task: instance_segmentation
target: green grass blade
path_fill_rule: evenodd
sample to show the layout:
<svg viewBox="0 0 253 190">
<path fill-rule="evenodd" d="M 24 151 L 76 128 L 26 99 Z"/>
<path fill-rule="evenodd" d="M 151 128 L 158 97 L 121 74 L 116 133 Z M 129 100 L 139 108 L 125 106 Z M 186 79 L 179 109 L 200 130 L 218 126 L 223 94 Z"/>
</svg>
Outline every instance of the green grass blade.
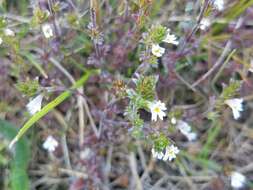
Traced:
<svg viewBox="0 0 253 190">
<path fill-rule="evenodd" d="M 21 136 L 23 136 L 30 127 L 44 116 L 69 97 L 71 96 L 73 90 L 74 90 L 80 87 L 87 81 L 89 77 L 93 72 L 91 71 L 87 71 L 71 88 L 71 89 L 62 93 L 52 101 L 45 106 L 38 112 L 33 115 L 24 125 L 19 131 L 18 133 L 12 141 L 9 146 L 10 146 L 10 148 L 18 141 Z"/>
<path fill-rule="evenodd" d="M 219 23 L 215 24 L 212 28 L 212 33 L 215 35 L 221 32 L 228 24 L 231 21 L 235 19 L 243 13 L 244 13 L 246 9 L 253 5 L 253 0 L 239 0 L 241 1 L 237 1 L 225 14 L 224 18 L 226 21 L 226 23 Z"/>
<path fill-rule="evenodd" d="M 207 158 L 210 152 L 211 150 L 212 152 L 212 145 L 219 133 L 221 129 L 221 125 L 216 123 L 214 123 L 213 127 L 211 127 L 208 131 L 208 135 L 207 140 L 205 144 L 200 152 L 199 157 L 205 159 Z"/>
<path fill-rule="evenodd" d="M 221 171 L 222 169 L 222 168 L 218 163 L 213 160 L 206 159 L 195 156 L 193 156 L 190 154 L 182 150 L 181 149 L 180 154 L 181 156 L 185 157 L 196 164 L 196 165 L 207 168 L 211 170 L 217 171 Z"/>
</svg>

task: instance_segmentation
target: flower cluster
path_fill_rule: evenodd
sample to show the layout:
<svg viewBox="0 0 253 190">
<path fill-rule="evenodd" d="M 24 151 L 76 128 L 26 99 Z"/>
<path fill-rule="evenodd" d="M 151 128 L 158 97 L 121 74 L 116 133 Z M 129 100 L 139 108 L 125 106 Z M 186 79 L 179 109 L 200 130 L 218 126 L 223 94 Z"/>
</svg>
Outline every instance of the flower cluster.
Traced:
<svg viewBox="0 0 253 190">
<path fill-rule="evenodd" d="M 167 110 L 165 103 L 155 99 L 155 87 L 158 77 L 152 75 L 150 76 L 138 76 L 133 80 L 137 88 L 131 89 L 126 89 L 126 95 L 129 99 L 129 103 L 126 109 L 125 114 L 128 119 L 131 123 L 133 127 L 131 131 L 134 137 L 144 137 L 142 130 L 144 126 L 144 120 L 140 117 L 139 110 L 144 109 L 151 113 L 151 121 L 155 122 L 159 120 L 157 119 L 163 120 L 167 115 L 165 111 Z M 162 133 L 154 136 L 152 134 L 145 137 L 149 139 L 152 139 L 154 148 L 152 149 L 152 153 L 155 158 L 161 159 L 165 161 L 174 159 L 179 152 L 178 148 L 172 144 L 166 136 Z"/>
<path fill-rule="evenodd" d="M 180 44 L 179 43 L 176 36 L 173 34 L 172 34 L 170 29 L 165 27 L 161 25 L 154 25 L 156 26 L 152 26 L 148 32 L 143 33 L 141 42 L 146 46 L 145 51 L 141 53 L 141 61 L 145 60 L 153 65 L 155 65 L 157 64 L 157 60 L 160 56 L 161 58 L 165 52 L 165 48 L 160 46 L 161 43 L 166 43 L 176 45 Z"/>
<path fill-rule="evenodd" d="M 152 44 L 153 42 L 152 46 L 152 50 L 151 50 L 153 55 L 157 57 L 161 57 L 165 52 L 165 48 L 161 47 L 159 44 L 160 40 L 155 38 L 154 37 Z M 175 35 L 170 33 L 170 29 L 168 28 L 165 33 L 163 32 L 161 32 L 162 34 L 164 33 L 162 40 L 160 41 L 167 43 L 177 45 L 179 44 Z M 164 31 L 165 27 L 159 26 L 157 26 L 159 27 L 152 30 L 150 30 L 156 33 L 160 33 L 159 32 L 155 30 L 162 30 Z"/>
<path fill-rule="evenodd" d="M 167 146 L 164 151 L 156 151 L 155 148 L 151 148 L 153 149 L 151 150 L 153 158 L 159 159 L 160 160 L 167 161 L 167 160 L 171 161 L 177 157 L 175 156 L 179 153 L 179 149 L 176 146 L 172 145 L 168 146 Z"/>
</svg>

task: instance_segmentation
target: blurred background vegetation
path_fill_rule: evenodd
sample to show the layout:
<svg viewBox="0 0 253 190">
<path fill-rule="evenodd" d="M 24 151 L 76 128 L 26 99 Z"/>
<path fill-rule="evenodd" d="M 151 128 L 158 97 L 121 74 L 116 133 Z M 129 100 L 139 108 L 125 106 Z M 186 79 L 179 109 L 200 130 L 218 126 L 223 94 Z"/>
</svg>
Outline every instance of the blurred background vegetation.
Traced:
<svg viewBox="0 0 253 190">
<path fill-rule="evenodd" d="M 4 43 L 0 45 L 0 188 L 6 190 L 51 189 L 66 190 L 91 189 L 193 189 L 214 190 L 231 189 L 229 174 L 235 170 L 244 174 L 248 179 L 244 189 L 253 189 L 253 141 L 252 116 L 253 83 L 252 73 L 248 72 L 253 54 L 253 0 L 225 0 L 225 9 L 220 12 L 208 6 L 202 16 L 210 18 L 212 24 L 206 31 L 194 30 L 204 4 L 212 1 L 190 0 L 115 0 L 93 1 L 99 30 L 104 42 L 99 48 L 99 57 L 87 27 L 90 21 L 90 2 L 85 0 L 0 0 L 0 35 L 3 36 L 3 29 L 7 27 L 15 31 L 15 38 L 4 38 Z M 178 111 L 192 126 L 198 134 L 198 140 L 189 142 L 175 130 L 170 131 L 170 136 L 181 149 L 179 157 L 173 162 L 155 161 L 151 156 L 149 143 L 130 137 L 123 115 L 124 100 L 116 106 L 108 108 L 109 102 L 117 101 L 115 94 L 115 81 L 122 80 L 126 84 L 140 64 L 139 58 L 142 46 L 139 42 L 143 31 L 147 31 L 151 25 L 158 23 L 168 26 L 179 38 L 182 45 L 169 51 L 149 72 L 160 75 L 156 91 L 160 99 L 164 100 L 174 114 Z M 83 106 L 85 131 L 80 134 L 80 110 L 78 106 L 78 92 L 74 92 L 73 96 L 39 120 L 34 125 L 17 143 L 14 149 L 8 149 L 8 145 L 23 125 L 30 117 L 25 107 L 31 97 L 37 92 L 38 88 L 52 87 L 55 92 L 46 96 L 47 103 L 74 84 L 69 78 L 79 79 L 83 73 L 94 68 L 100 68 L 100 74 L 93 74 L 85 84 L 85 97 L 90 110 Z M 226 87 L 230 87 L 231 79 L 242 81 L 240 88 L 233 89 L 229 92 L 243 98 L 245 102 L 242 117 L 237 121 L 232 118 L 230 108 L 220 107 L 214 112 L 212 98 L 219 98 Z M 48 154 L 41 146 L 48 135 L 56 135 L 61 145 L 54 154 Z M 54 39 L 48 40 L 44 38 L 40 27 L 45 21 L 53 24 L 57 31 Z M 191 85 L 212 68 L 223 53 L 227 50 L 222 62 L 212 75 L 195 86 Z M 103 126 L 101 137 L 97 140 L 88 117 L 90 112 L 96 126 Z M 54 13 L 52 17 L 44 19 L 38 10 L 49 9 Z M 160 123 L 155 127 L 160 128 L 165 123 Z M 72 75 L 69 77 L 62 68 Z M 147 119 L 147 113 L 143 113 L 143 117 Z M 50 1 L 51 7 L 47 6 Z"/>
</svg>

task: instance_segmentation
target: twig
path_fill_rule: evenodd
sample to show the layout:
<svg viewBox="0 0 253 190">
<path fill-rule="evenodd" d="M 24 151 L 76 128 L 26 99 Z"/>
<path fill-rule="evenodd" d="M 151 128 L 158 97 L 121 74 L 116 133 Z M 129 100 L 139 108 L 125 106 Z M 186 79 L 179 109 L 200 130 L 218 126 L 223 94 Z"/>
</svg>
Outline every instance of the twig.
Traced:
<svg viewBox="0 0 253 190">
<path fill-rule="evenodd" d="M 189 83 L 175 71 L 174 72 L 175 74 L 178 79 L 190 89 L 194 92 L 198 93 L 202 98 L 207 99 L 205 95 L 195 88 L 196 87 L 191 86 L 191 84 Z"/>
<path fill-rule="evenodd" d="M 13 20 L 23 23 L 30 23 L 31 19 L 29 18 L 24 17 L 12 14 L 10 13 L 6 13 L 8 14 L 0 14 L 0 17 L 2 17 Z"/>
<path fill-rule="evenodd" d="M 79 108 L 78 116 L 79 130 L 79 146 L 81 147 L 83 145 L 84 141 L 84 135 L 85 121 L 84 116 L 83 101 L 81 97 L 79 95 L 77 98 L 77 104 Z M 80 93 L 83 93 L 83 88 L 79 88 L 77 91 Z"/>
<path fill-rule="evenodd" d="M 143 189 L 142 184 L 137 171 L 138 171 L 137 166 L 136 160 L 134 152 L 131 152 L 129 156 L 129 164 L 132 172 L 133 178 L 134 181 L 135 179 L 135 184 L 133 185 L 135 185 L 134 189 L 138 190 L 142 190 Z"/>
<path fill-rule="evenodd" d="M 222 73 L 226 66 L 229 62 L 229 61 L 236 51 L 235 48 L 229 55 L 222 65 L 217 73 L 214 77 L 214 78 L 211 83 L 211 85 L 214 91 L 216 92 L 215 84 Z"/>
<path fill-rule="evenodd" d="M 209 2 L 209 0 L 205 0 L 204 4 L 201 10 L 197 20 L 197 24 L 194 27 L 189 35 L 187 36 L 186 37 L 181 48 L 180 52 L 182 53 L 186 46 L 186 44 L 196 32 L 198 29 L 201 21 L 207 8 L 208 8 Z"/>
<path fill-rule="evenodd" d="M 61 113 L 55 110 L 54 109 L 53 113 L 56 118 L 61 125 L 62 125 L 64 129 L 63 129 L 64 131 L 61 137 L 61 143 L 63 151 L 64 159 L 65 163 L 67 168 L 70 169 L 72 168 L 71 165 L 69 154 L 69 152 L 66 139 L 66 133 L 65 133 L 67 130 L 68 126 L 63 117 Z"/>
<path fill-rule="evenodd" d="M 105 169 L 105 180 L 108 185 L 109 183 L 109 176 L 111 169 L 111 165 L 113 150 L 113 145 L 110 145 L 107 152 L 106 164 Z"/>
<path fill-rule="evenodd" d="M 191 87 L 193 87 L 193 88 L 200 84 L 203 81 L 213 73 L 223 62 L 226 57 L 230 51 L 232 43 L 231 40 L 229 40 L 226 45 L 221 55 L 217 61 L 211 69 L 197 80 L 197 81 L 192 84 Z"/>
<path fill-rule="evenodd" d="M 146 165 L 146 161 L 145 157 L 141 144 L 139 140 L 136 141 L 137 145 L 138 154 L 139 154 L 142 167 L 144 168 L 148 167 Z"/>
<path fill-rule="evenodd" d="M 68 2 L 74 10 L 76 14 L 78 14 L 78 10 L 76 6 L 75 5 L 72 0 L 67 0 Z"/>
<path fill-rule="evenodd" d="M 63 168 L 59 168 L 58 171 L 61 173 L 66 174 L 70 176 L 74 176 L 80 178 L 87 179 L 88 177 L 89 176 L 85 173 L 78 171 L 67 169 Z"/>
<path fill-rule="evenodd" d="M 198 85 L 213 73 L 223 62 L 226 57 L 230 51 L 232 44 L 232 39 L 230 39 L 226 44 L 226 45 L 221 55 L 217 61 L 211 69 L 197 80 L 195 83 L 190 86 L 193 87 L 194 87 Z M 235 28 L 236 31 L 239 27 L 240 27 L 243 22 L 243 18 L 239 18 L 239 19 Z"/>
<path fill-rule="evenodd" d="M 96 8 L 95 1 L 97 0 L 90 0 L 90 20 L 92 24 L 92 27 L 96 29 L 97 27 L 97 23 L 96 12 Z M 99 59 L 99 57 L 100 53 L 98 44 L 94 41 L 96 40 L 93 40 L 93 44 L 95 49 L 96 55 Z"/>
<path fill-rule="evenodd" d="M 91 126 L 97 138 L 99 138 L 100 134 L 100 129 L 98 130 L 95 124 L 94 120 L 92 116 L 88 105 L 86 100 L 83 96 L 79 96 L 81 99 L 84 106 L 85 111 L 89 119 L 90 123 Z"/>
<path fill-rule="evenodd" d="M 149 172 L 152 171 L 152 170 L 154 167 L 155 162 L 153 158 L 151 159 L 150 160 L 147 167 L 145 169 L 141 177 L 141 181 L 143 181 L 149 176 Z"/>
</svg>

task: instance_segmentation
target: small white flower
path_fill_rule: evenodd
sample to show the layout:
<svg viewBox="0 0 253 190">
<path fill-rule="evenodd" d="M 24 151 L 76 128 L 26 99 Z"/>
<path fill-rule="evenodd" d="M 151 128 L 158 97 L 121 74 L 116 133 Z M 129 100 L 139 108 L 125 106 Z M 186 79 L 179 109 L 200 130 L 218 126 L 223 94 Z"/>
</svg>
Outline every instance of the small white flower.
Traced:
<svg viewBox="0 0 253 190">
<path fill-rule="evenodd" d="M 157 116 L 162 120 L 164 119 L 162 118 L 166 116 L 166 115 L 164 111 L 168 108 L 165 107 L 165 104 L 163 103 L 159 100 L 160 101 L 157 101 L 149 103 L 149 105 L 148 105 L 151 112 L 152 117 L 151 118 L 152 121 L 157 121 Z"/>
<path fill-rule="evenodd" d="M 235 172 L 235 171 L 231 173 L 231 186 L 236 189 L 242 188 L 244 185 L 246 181 L 246 177 L 240 173 L 239 172 Z"/>
<path fill-rule="evenodd" d="M 0 45 L 1 45 L 3 41 L 1 37 L 0 38 Z"/>
<path fill-rule="evenodd" d="M 216 9 L 220 11 L 222 11 L 224 8 L 224 0 L 214 0 L 213 4 Z"/>
<path fill-rule="evenodd" d="M 31 115 L 32 115 L 41 110 L 42 103 L 43 97 L 43 96 L 44 95 L 40 94 L 37 96 L 29 102 L 26 106 L 27 109 Z"/>
<path fill-rule="evenodd" d="M 177 40 L 176 36 L 174 34 L 170 34 L 170 29 L 167 29 L 167 34 L 164 40 L 163 41 L 163 42 L 170 43 L 176 45 L 180 44 L 179 43 Z"/>
<path fill-rule="evenodd" d="M 47 150 L 49 152 L 54 152 L 57 146 L 58 146 L 58 142 L 56 141 L 54 137 L 50 136 L 48 136 L 46 140 L 43 144 L 43 148 Z"/>
<path fill-rule="evenodd" d="M 227 104 L 232 110 L 234 118 L 235 119 L 237 120 L 240 116 L 240 112 L 243 111 L 243 99 L 235 98 L 236 99 L 231 99 L 225 100 L 225 104 Z"/>
<path fill-rule="evenodd" d="M 192 141 L 196 140 L 197 136 L 198 135 L 194 132 L 192 132 L 192 130 L 191 126 L 187 123 L 181 120 L 179 120 L 176 127 L 178 128 L 183 135 L 185 135 L 188 140 L 188 141 Z"/>
<path fill-rule="evenodd" d="M 44 34 L 45 38 L 49 38 L 53 37 L 53 30 L 51 26 L 49 25 L 51 24 L 45 24 L 42 26 L 42 30 Z"/>
<path fill-rule="evenodd" d="M 7 36 L 9 36 L 14 37 L 15 35 L 14 31 L 10 30 L 12 29 L 7 28 L 4 30 L 4 34 Z"/>
<path fill-rule="evenodd" d="M 207 18 L 203 18 L 200 23 L 199 28 L 202 30 L 206 30 L 211 24 L 210 20 Z"/>
<path fill-rule="evenodd" d="M 157 57 L 161 57 L 165 52 L 165 48 L 160 47 L 158 44 L 153 44 L 152 47 L 152 51 L 153 55 L 155 55 Z"/>
<path fill-rule="evenodd" d="M 163 160 L 166 161 L 169 159 L 169 161 L 173 160 L 173 159 L 177 157 L 175 156 L 179 153 L 179 149 L 175 146 L 173 145 L 169 145 L 171 146 L 166 147 L 166 151 L 164 155 Z"/>
<path fill-rule="evenodd" d="M 162 159 L 164 155 L 163 152 L 158 152 L 154 150 L 156 149 L 152 148 L 152 150 L 151 150 L 153 158 L 158 159 Z"/>
<path fill-rule="evenodd" d="M 171 118 L 171 122 L 174 126 L 177 122 L 177 121 L 175 117 L 173 117 Z"/>
</svg>

